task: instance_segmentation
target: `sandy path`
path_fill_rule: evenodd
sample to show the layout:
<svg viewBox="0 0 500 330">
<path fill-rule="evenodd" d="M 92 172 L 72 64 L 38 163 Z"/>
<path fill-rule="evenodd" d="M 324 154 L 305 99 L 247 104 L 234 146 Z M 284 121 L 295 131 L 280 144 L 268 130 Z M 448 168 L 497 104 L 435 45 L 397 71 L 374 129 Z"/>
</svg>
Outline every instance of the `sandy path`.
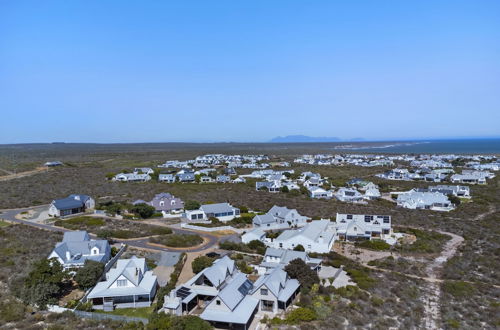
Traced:
<svg viewBox="0 0 500 330">
<path fill-rule="evenodd" d="M 39 167 L 34 170 L 22 172 L 15 174 L 10 174 L 5 176 L 1 176 L 0 179 L 0 181 L 6 181 L 10 180 L 24 177 L 29 176 L 40 173 L 48 171 L 48 168 L 46 167 Z"/>
<path fill-rule="evenodd" d="M 183 268 L 179 276 L 177 283 L 180 284 L 187 282 L 190 279 L 195 275 L 192 270 L 191 264 L 194 259 L 199 256 L 204 255 L 207 253 L 214 251 L 213 247 L 204 250 L 196 252 L 189 252 L 185 254 L 187 254 L 187 258 Z"/>
<path fill-rule="evenodd" d="M 445 245 L 441 254 L 426 267 L 427 277 L 431 280 L 427 281 L 426 295 L 424 299 L 424 325 L 426 329 L 441 329 L 438 325 L 440 318 L 440 306 L 439 302 L 441 294 L 441 286 L 438 280 L 444 263 L 449 259 L 454 256 L 458 248 L 464 240 L 463 237 L 447 232 L 438 231 L 439 233 L 451 236 L 451 238 Z"/>
</svg>

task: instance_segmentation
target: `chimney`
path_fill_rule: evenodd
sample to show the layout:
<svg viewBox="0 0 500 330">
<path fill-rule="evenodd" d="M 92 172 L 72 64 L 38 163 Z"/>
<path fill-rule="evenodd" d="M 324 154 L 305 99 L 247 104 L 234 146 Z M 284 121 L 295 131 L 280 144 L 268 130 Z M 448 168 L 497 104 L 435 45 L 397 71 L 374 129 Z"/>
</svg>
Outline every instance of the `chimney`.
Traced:
<svg viewBox="0 0 500 330">
<path fill-rule="evenodd" d="M 69 260 L 71 259 L 71 255 L 69 251 L 66 251 L 66 259 Z"/>
</svg>

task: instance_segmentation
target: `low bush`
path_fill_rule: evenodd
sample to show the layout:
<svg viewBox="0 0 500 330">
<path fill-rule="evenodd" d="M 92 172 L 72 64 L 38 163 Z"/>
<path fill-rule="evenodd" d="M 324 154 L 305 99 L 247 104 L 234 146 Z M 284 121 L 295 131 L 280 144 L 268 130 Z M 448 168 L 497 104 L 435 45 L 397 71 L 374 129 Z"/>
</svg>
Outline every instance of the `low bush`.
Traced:
<svg viewBox="0 0 500 330">
<path fill-rule="evenodd" d="M 170 234 L 168 235 L 158 236 L 149 238 L 150 242 L 167 246 L 172 247 L 190 247 L 198 245 L 203 242 L 203 238 L 196 234 Z"/>
<path fill-rule="evenodd" d="M 472 284 L 462 281 L 445 281 L 442 286 L 443 291 L 452 295 L 457 298 L 464 298 L 468 296 L 473 294 L 475 290 Z"/>
<path fill-rule="evenodd" d="M 369 250 L 383 251 L 391 249 L 391 245 L 381 240 L 369 240 L 365 241 L 356 243 L 356 245 L 362 248 L 371 249 Z"/>
<path fill-rule="evenodd" d="M 62 227 L 73 230 L 77 230 L 81 228 L 82 226 L 89 227 L 101 226 L 105 225 L 105 221 L 101 218 L 85 216 L 81 216 L 79 217 L 72 218 L 65 220 L 57 220 L 54 224 L 57 226 Z"/>
</svg>

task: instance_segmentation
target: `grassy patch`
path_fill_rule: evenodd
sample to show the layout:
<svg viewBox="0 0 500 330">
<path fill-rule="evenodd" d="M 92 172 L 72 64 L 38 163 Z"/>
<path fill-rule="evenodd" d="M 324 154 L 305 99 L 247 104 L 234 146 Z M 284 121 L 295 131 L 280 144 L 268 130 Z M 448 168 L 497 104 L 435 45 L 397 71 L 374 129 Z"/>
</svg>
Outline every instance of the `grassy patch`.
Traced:
<svg viewBox="0 0 500 330">
<path fill-rule="evenodd" d="M 464 298 L 466 297 L 474 294 L 475 290 L 474 286 L 472 284 L 462 281 L 445 281 L 443 284 L 442 289 L 447 293 L 457 298 Z"/>
<path fill-rule="evenodd" d="M 157 244 L 159 244 L 170 247 L 190 247 L 198 245 L 202 243 L 204 239 L 200 236 L 195 234 L 169 234 L 171 235 L 166 235 L 155 237 L 150 237 L 150 242 Z"/>
<path fill-rule="evenodd" d="M 396 231 L 411 234 L 416 236 L 416 240 L 413 244 L 408 244 L 396 245 L 395 248 L 403 253 L 437 253 L 441 252 L 443 248 L 447 241 L 451 239 L 450 236 L 433 231 L 429 231 L 411 228 L 397 228 Z"/>
<path fill-rule="evenodd" d="M 355 244 L 359 247 L 377 251 L 385 251 L 390 249 L 391 245 L 381 240 L 369 240 L 361 242 Z"/>
<path fill-rule="evenodd" d="M 125 220 L 118 220 L 107 218 L 101 218 L 85 216 L 63 220 L 57 220 L 54 225 L 73 230 L 85 230 L 95 234 L 101 238 L 110 238 L 127 239 L 150 236 L 171 234 L 172 230 L 168 227 L 158 226 Z"/>
<path fill-rule="evenodd" d="M 0 221 L 0 227 L 6 227 L 10 225 L 11 224 L 5 221 L 1 220 Z"/>
<path fill-rule="evenodd" d="M 106 314 L 118 315 L 132 317 L 137 317 L 144 318 L 148 319 L 150 316 L 154 311 L 154 306 L 149 306 L 151 307 L 135 308 L 118 308 L 111 312 L 105 312 L 101 310 L 97 310 L 93 311 L 96 312 Z"/>
<path fill-rule="evenodd" d="M 83 227 L 90 227 L 101 226 L 105 225 L 105 221 L 101 218 L 92 217 L 84 216 L 80 216 L 82 217 L 69 218 L 71 219 L 63 220 L 57 220 L 55 223 L 56 226 L 58 226 L 73 230 L 77 230 L 82 228 Z"/>
<path fill-rule="evenodd" d="M 397 272 L 421 276 L 425 276 L 425 264 L 418 262 L 409 260 L 402 257 L 396 258 L 390 256 L 385 258 L 369 261 L 368 265 L 390 270 Z"/>
</svg>

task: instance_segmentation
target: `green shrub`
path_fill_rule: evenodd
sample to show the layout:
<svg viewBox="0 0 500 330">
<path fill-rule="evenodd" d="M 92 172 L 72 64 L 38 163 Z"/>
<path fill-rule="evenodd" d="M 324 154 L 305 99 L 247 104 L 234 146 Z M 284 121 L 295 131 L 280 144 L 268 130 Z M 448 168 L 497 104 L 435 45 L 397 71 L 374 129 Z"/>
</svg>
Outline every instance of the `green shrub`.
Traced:
<svg viewBox="0 0 500 330">
<path fill-rule="evenodd" d="M 210 267 L 213 263 L 213 259 L 207 256 L 198 256 L 193 260 L 191 264 L 194 275 L 200 272 L 204 269 Z"/>
<path fill-rule="evenodd" d="M 16 301 L 12 299 L 12 300 L 0 302 L 0 317 L 1 323 L 15 322 L 25 319 L 26 306 L 20 302 Z"/>
<path fill-rule="evenodd" d="M 379 251 L 389 250 L 391 247 L 391 245 L 381 240 L 369 240 L 365 241 L 356 243 L 356 245 L 362 248 Z"/>
<path fill-rule="evenodd" d="M 99 262 L 90 260 L 86 260 L 84 266 L 78 269 L 76 273 L 74 278 L 77 283 L 81 289 L 86 290 L 94 286 L 98 281 L 102 274 L 104 270 L 104 264 Z"/>
<path fill-rule="evenodd" d="M 457 298 L 464 298 L 473 294 L 475 290 L 474 286 L 472 284 L 462 281 L 445 281 L 443 284 L 443 290 L 447 293 L 452 295 Z"/>
<path fill-rule="evenodd" d="M 374 286 L 375 282 L 376 282 L 373 278 L 369 277 L 368 273 L 366 271 L 358 269 L 346 269 L 347 274 L 349 275 L 358 286 L 360 288 L 366 290 Z"/>
<path fill-rule="evenodd" d="M 150 238 L 150 242 L 167 246 L 172 247 L 190 247 L 195 246 L 203 242 L 203 238 L 196 234 L 171 234 L 169 235 L 159 236 Z"/>
<path fill-rule="evenodd" d="M 287 316 L 285 320 L 287 324 L 296 324 L 302 322 L 309 322 L 314 320 L 318 317 L 317 316 L 315 311 L 311 309 L 302 307 L 299 307 L 299 308 L 292 310 Z"/>
<path fill-rule="evenodd" d="M 56 226 L 63 227 L 68 229 L 75 230 L 79 229 L 84 226 L 92 227 L 105 225 L 105 223 L 104 219 L 95 217 L 84 216 L 80 216 L 80 217 L 71 218 L 66 220 L 58 220 L 54 223 Z"/>
</svg>

